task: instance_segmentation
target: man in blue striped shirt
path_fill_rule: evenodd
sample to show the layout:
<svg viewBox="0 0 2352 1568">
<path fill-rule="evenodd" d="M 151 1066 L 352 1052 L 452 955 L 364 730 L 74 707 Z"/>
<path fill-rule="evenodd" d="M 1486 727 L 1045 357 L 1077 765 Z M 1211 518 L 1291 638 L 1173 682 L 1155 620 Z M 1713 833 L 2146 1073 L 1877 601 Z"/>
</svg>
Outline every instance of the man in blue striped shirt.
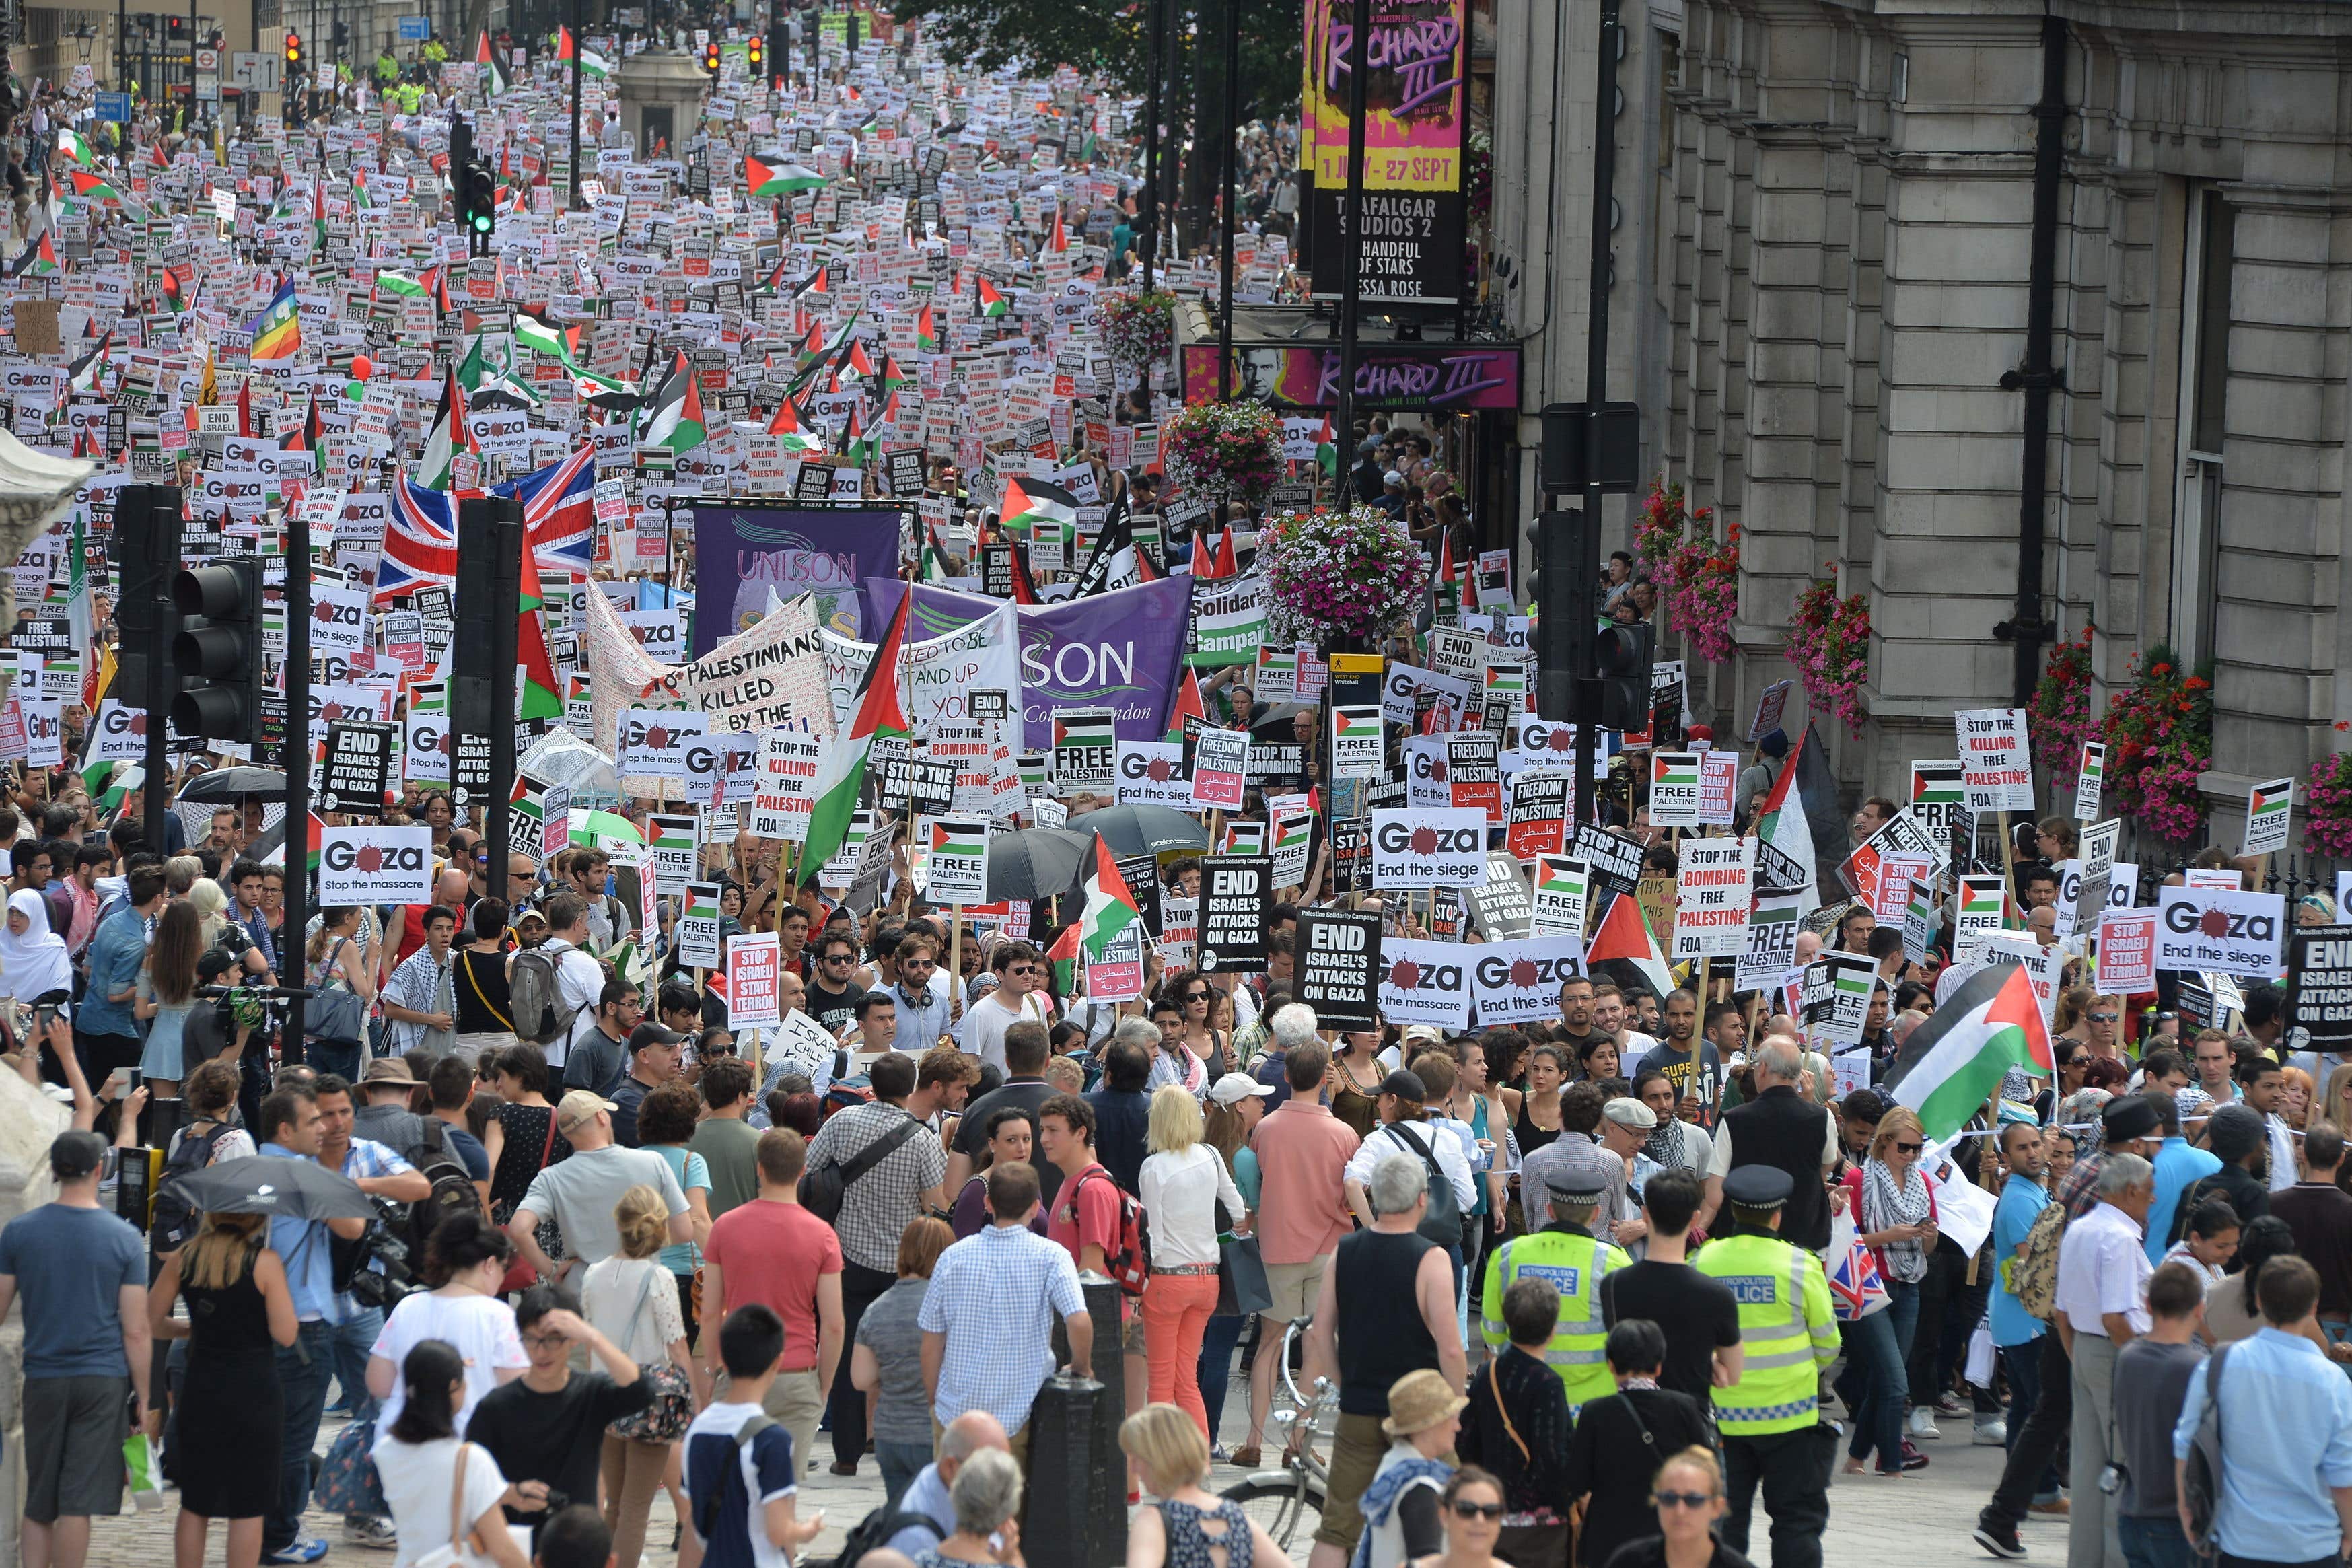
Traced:
<svg viewBox="0 0 2352 1568">
<path fill-rule="evenodd" d="M 2255 1285 L 2263 1325 L 2253 1337 L 2229 1346 L 2219 1391 L 2210 1386 L 2211 1363 L 2191 1375 L 2172 1440 L 2185 1528 L 2189 1525 L 2185 1467 L 2209 1400 L 2218 1398 L 2223 1476 L 2215 1522 L 2220 1568 L 2253 1568 L 2257 1564 L 2334 1563 L 2352 1551 L 2352 1383 L 2318 1348 L 2315 1321 L 2319 1289 L 2318 1273 L 2301 1258 L 2286 1257 L 2264 1264 Z"/>
</svg>

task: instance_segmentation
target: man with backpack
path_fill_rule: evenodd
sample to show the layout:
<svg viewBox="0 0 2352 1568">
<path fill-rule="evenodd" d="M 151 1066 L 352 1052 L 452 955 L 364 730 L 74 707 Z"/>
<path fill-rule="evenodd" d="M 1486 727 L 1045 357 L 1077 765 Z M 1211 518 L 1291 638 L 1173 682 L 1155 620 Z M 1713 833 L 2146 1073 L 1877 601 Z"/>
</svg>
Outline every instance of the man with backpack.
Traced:
<svg viewBox="0 0 2352 1568">
<path fill-rule="evenodd" d="M 543 907 L 550 937 L 539 948 L 518 952 L 509 975 L 518 1039 L 541 1046 L 551 1068 L 564 1069 L 580 1016 L 594 1013 L 608 978 L 604 965 L 585 950 L 589 939 L 585 902 L 573 891 L 554 893 Z M 627 1026 L 616 1037 L 625 1039 Z"/>
<path fill-rule="evenodd" d="M 1366 1189 L 1378 1161 L 1399 1152 L 1423 1163 L 1430 1179 L 1429 1221 L 1423 1233 L 1442 1246 L 1448 1246 L 1457 1286 L 1462 1275 L 1461 1215 L 1469 1212 L 1476 1200 L 1476 1180 L 1457 1139 L 1429 1124 L 1423 1118 L 1427 1089 L 1419 1075 L 1406 1068 L 1392 1070 L 1381 1083 L 1377 1102 L 1379 1124 L 1349 1161 L 1343 1177 L 1348 1202 L 1360 1222 L 1369 1226 L 1372 1217 Z M 1450 1224 L 1452 1229 L 1450 1244 L 1444 1233 Z"/>
<path fill-rule="evenodd" d="M 399 1237 L 409 1248 L 411 1272 L 421 1272 L 425 1245 L 440 1218 L 451 1211 L 479 1207 L 472 1164 L 461 1151 L 458 1140 L 472 1141 L 462 1126 L 452 1126 L 437 1116 L 420 1115 L 408 1109 L 416 1085 L 404 1058 L 388 1057 L 369 1064 L 359 1089 L 366 1102 L 353 1114 L 352 1141 L 380 1145 L 394 1152 L 428 1182 L 427 1196 L 410 1206 L 408 1221 Z M 487 1162 L 477 1142 L 473 1152 L 482 1163 L 482 1181 L 488 1180 Z M 457 1062 L 457 1073 L 467 1073 L 463 1062 L 445 1057 L 443 1062 Z M 437 1085 L 445 1079 L 436 1063 L 433 1076 Z"/>
</svg>

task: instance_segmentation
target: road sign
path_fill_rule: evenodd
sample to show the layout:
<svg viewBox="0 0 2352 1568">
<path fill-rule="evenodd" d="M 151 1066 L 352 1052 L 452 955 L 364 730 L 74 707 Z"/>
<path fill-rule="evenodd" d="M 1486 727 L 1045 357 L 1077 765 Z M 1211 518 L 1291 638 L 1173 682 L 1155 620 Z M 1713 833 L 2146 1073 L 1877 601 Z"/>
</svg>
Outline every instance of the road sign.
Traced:
<svg viewBox="0 0 2352 1568">
<path fill-rule="evenodd" d="M 239 51 L 231 53 L 230 84 L 243 90 L 260 92 L 274 92 L 280 89 L 279 58 L 274 53 Z"/>
<path fill-rule="evenodd" d="M 219 101 L 221 98 L 221 78 L 215 70 L 210 72 L 198 70 L 194 77 L 195 97 L 200 101 Z"/>
<path fill-rule="evenodd" d="M 100 91 L 94 94 L 96 114 L 99 119 L 126 125 L 132 121 L 131 100 L 130 93 Z"/>
<path fill-rule="evenodd" d="M 398 16 L 398 37 L 404 41 L 423 41 L 431 37 L 431 25 L 429 16 L 422 15 Z"/>
</svg>

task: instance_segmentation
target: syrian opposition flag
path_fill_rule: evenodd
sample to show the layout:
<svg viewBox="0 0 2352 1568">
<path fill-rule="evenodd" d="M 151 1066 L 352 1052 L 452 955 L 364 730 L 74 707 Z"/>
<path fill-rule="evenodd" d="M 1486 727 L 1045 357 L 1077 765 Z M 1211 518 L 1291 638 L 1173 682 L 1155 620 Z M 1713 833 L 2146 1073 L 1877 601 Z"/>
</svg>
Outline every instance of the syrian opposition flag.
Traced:
<svg viewBox="0 0 2352 1568">
<path fill-rule="evenodd" d="M 1075 495 L 1065 488 L 1015 475 L 1007 477 L 1000 513 L 1001 525 L 1012 531 L 1027 531 L 1038 526 L 1070 526 L 1076 521 L 1077 500 Z"/>
<path fill-rule="evenodd" d="M 1636 898 L 1621 892 L 1612 901 L 1587 947 L 1587 969 L 1615 963 L 1620 973 L 1629 973 L 1662 1000 L 1675 989 L 1669 966 Z"/>
<path fill-rule="evenodd" d="M 1809 721 L 1761 805 L 1756 836 L 1801 868 L 1806 878 L 1802 912 L 1819 907 L 1818 889 L 1821 880 L 1817 861 L 1820 851 L 1836 853 L 1843 841 L 1844 817 L 1839 807 L 1836 784 L 1826 762 L 1822 742 Z"/>
<path fill-rule="evenodd" d="M 2038 1000 L 2021 965 L 2005 963 L 1973 974 L 1907 1037 L 1883 1086 L 1897 1102 L 1917 1111 L 1927 1138 L 1938 1141 L 1954 1136 L 1998 1089 L 2005 1075 L 2013 1068 L 2043 1079 L 2054 1075 L 2053 1048 Z"/>
<path fill-rule="evenodd" d="M 825 748 L 820 765 L 814 800 L 800 864 L 800 882 L 810 882 L 846 839 L 866 779 L 872 747 L 877 736 L 907 737 L 911 731 L 898 696 L 898 667 L 906 638 L 914 594 L 904 594 L 856 690 L 852 724 Z"/>
<path fill-rule="evenodd" d="M 1082 881 L 1086 905 L 1078 925 L 1081 950 L 1087 962 L 1103 962 L 1116 940 L 1140 917 L 1137 903 L 1119 871 L 1109 848 L 1098 833 L 1095 838 L 1094 868 Z"/>
<path fill-rule="evenodd" d="M 823 189 L 827 183 L 824 176 L 803 166 L 791 163 L 771 165 L 747 154 L 745 158 L 745 184 L 751 197 L 761 199 L 780 198 L 802 192 Z"/>
<path fill-rule="evenodd" d="M 698 376 L 682 351 L 678 351 L 671 370 L 652 398 L 650 416 L 639 441 L 640 446 L 664 447 L 677 455 L 702 445 L 706 437 Z"/>
</svg>

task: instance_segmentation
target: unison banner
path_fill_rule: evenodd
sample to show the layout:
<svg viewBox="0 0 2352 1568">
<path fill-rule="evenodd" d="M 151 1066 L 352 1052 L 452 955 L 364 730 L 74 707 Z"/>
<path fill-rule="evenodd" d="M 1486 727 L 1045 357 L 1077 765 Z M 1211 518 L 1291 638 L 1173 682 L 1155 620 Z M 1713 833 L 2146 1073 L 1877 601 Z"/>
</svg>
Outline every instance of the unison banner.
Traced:
<svg viewBox="0 0 2352 1568">
<path fill-rule="evenodd" d="M 864 632 L 858 585 L 867 578 L 893 574 L 899 561 L 901 514 L 897 510 L 767 508 L 707 504 L 692 508 L 698 603 L 692 649 L 697 658 L 761 621 L 770 589 L 782 600 L 804 592 L 812 596 L 817 624 L 853 638 Z"/>
<path fill-rule="evenodd" d="M 1117 738 L 1127 742 L 1161 740 L 1180 673 L 1192 595 L 1192 578 L 1177 575 L 1138 586 L 1056 603 L 1018 606 L 1024 749 L 1051 751 L 1055 714 L 1073 709 L 1108 708 L 1115 714 Z M 961 629 L 1003 607 L 1000 601 L 917 584 L 910 633 L 929 638 Z M 907 585 L 895 579 L 868 578 L 867 605 L 883 622 L 893 614 Z"/>
</svg>

